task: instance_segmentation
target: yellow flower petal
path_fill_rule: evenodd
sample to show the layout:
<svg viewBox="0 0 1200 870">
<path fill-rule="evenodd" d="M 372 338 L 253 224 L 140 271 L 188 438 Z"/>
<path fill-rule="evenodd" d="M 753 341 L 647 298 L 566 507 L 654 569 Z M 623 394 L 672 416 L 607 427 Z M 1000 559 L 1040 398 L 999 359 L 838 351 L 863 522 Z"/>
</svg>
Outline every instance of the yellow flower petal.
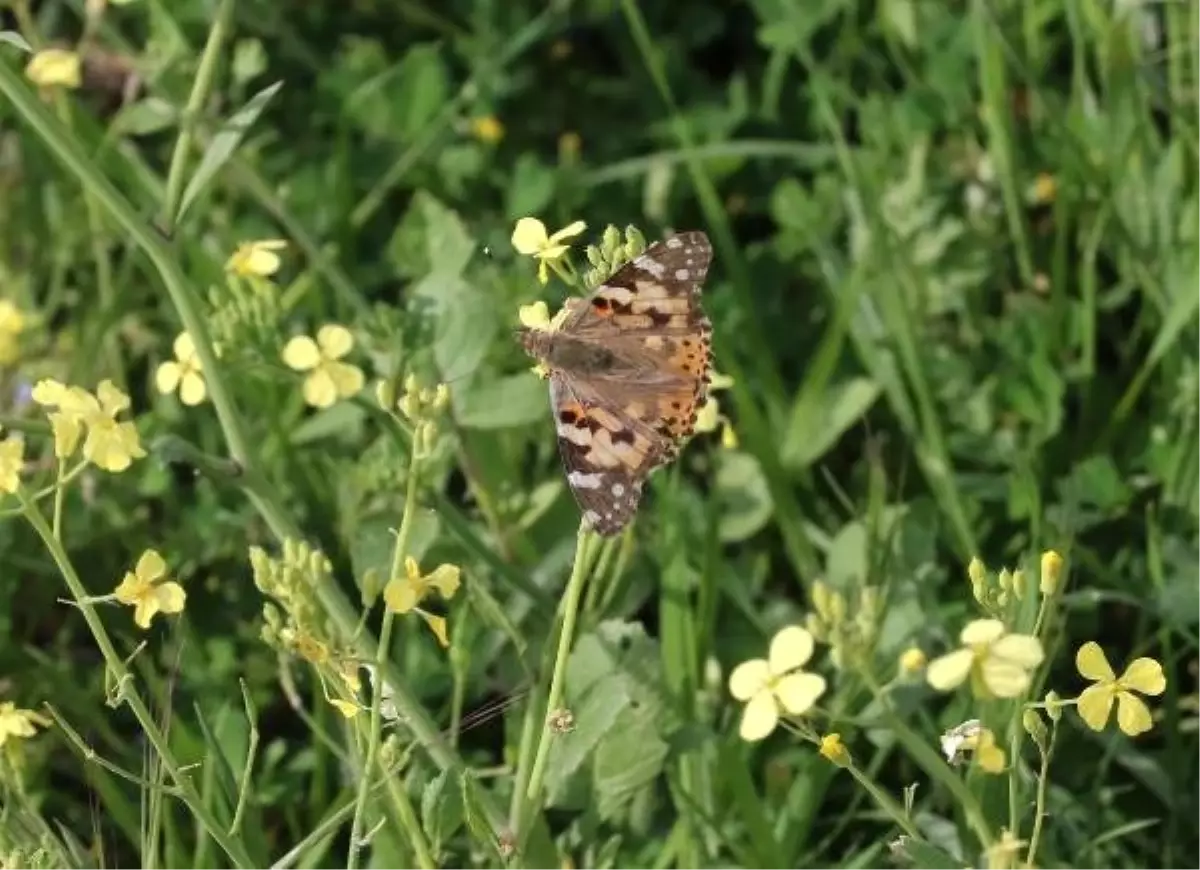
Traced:
<svg viewBox="0 0 1200 870">
<path fill-rule="evenodd" d="M 715 371 L 711 372 L 708 390 L 712 391 L 728 389 L 734 384 L 734 378 L 726 374 Z"/>
<path fill-rule="evenodd" d="M 180 584 L 173 581 L 167 581 L 154 587 L 153 593 L 157 603 L 158 610 L 167 614 L 173 614 L 181 612 L 184 608 L 186 601 L 186 593 Z"/>
<path fill-rule="evenodd" d="M 401 614 L 410 612 L 419 601 L 419 596 L 413 584 L 401 577 L 390 581 L 385 587 L 383 594 L 386 606 L 393 612 Z"/>
<path fill-rule="evenodd" d="M 949 691 L 960 685 L 965 679 L 970 671 L 974 658 L 972 651 L 968 649 L 958 649 L 931 661 L 926 670 L 926 679 L 933 688 L 939 691 Z"/>
<path fill-rule="evenodd" d="M 1030 686 L 1030 676 L 1026 669 L 1010 661 L 990 656 L 981 661 L 980 675 L 984 684 L 989 692 L 999 698 L 1014 698 L 1024 692 Z"/>
<path fill-rule="evenodd" d="M 836 765 L 844 767 L 850 763 L 850 755 L 838 733 L 831 733 L 823 736 L 820 741 L 818 753 Z"/>
<path fill-rule="evenodd" d="M 114 418 L 120 412 L 128 409 L 131 404 L 130 397 L 115 386 L 111 380 L 105 378 L 98 386 L 96 396 L 100 404 L 103 413 Z"/>
<path fill-rule="evenodd" d="M 814 647 L 813 637 L 808 631 L 798 626 L 788 626 L 777 632 L 771 641 L 768 658 L 770 668 L 772 675 L 780 675 L 801 667 L 811 658 Z"/>
<path fill-rule="evenodd" d="M 439 643 L 443 648 L 448 647 L 449 643 L 447 632 L 447 624 L 445 618 L 433 615 L 417 608 L 417 613 L 426 623 L 437 639 Z"/>
<path fill-rule="evenodd" d="M 68 458 L 75 450 L 82 432 L 82 424 L 78 418 L 62 412 L 51 412 L 48 416 L 54 435 L 56 457 L 63 459 Z"/>
<path fill-rule="evenodd" d="M 321 355 L 317 343 L 309 336 L 296 336 L 289 341 L 282 352 L 282 358 L 285 364 L 290 368 L 297 371 L 306 371 L 314 368 L 321 362 Z"/>
<path fill-rule="evenodd" d="M 520 321 L 525 327 L 533 329 L 547 329 L 550 323 L 547 304 L 543 301 L 538 301 L 528 305 L 524 305 L 519 308 L 518 315 Z"/>
<path fill-rule="evenodd" d="M 135 575 L 144 582 L 152 582 L 163 576 L 166 572 L 166 562 L 155 549 L 147 549 L 139 558 L 135 568 Z"/>
<path fill-rule="evenodd" d="M 334 386 L 338 398 L 349 398 L 361 391 L 365 383 L 364 373 L 357 366 L 338 362 L 330 362 L 325 365 L 324 369 Z"/>
<path fill-rule="evenodd" d="M 318 331 L 316 340 L 322 356 L 326 359 L 338 359 L 350 352 L 354 345 L 353 334 L 346 327 L 336 324 L 325 324 Z"/>
<path fill-rule="evenodd" d="M 460 586 L 460 569 L 452 564 L 441 564 L 434 571 L 425 578 L 425 582 L 431 587 L 437 589 L 444 599 L 448 599 L 452 597 Z"/>
<path fill-rule="evenodd" d="M 24 464 L 24 442 L 22 438 L 9 435 L 0 446 L 0 492 L 15 493 L 20 485 L 20 473 Z"/>
<path fill-rule="evenodd" d="M 148 629 L 154 615 L 158 612 L 159 606 L 158 600 L 152 593 L 139 598 L 136 603 L 134 617 L 135 624 L 142 629 Z"/>
<path fill-rule="evenodd" d="M 736 666 L 730 675 L 728 682 L 730 692 L 733 697 L 740 701 L 748 701 L 766 687 L 771 675 L 768 663 L 765 659 L 751 659 Z"/>
<path fill-rule="evenodd" d="M 581 220 L 577 220 L 549 236 L 548 241 L 552 245 L 566 239 L 572 238 L 583 232 L 586 228 L 586 223 Z M 562 246 L 564 252 L 567 246 Z"/>
<path fill-rule="evenodd" d="M 188 332 L 184 331 L 177 336 L 173 344 L 173 350 L 176 358 L 182 362 L 191 362 L 197 355 L 193 339 Z M 198 358 L 195 365 L 199 365 Z"/>
<path fill-rule="evenodd" d="M 960 633 L 960 641 L 965 645 L 972 646 L 990 644 L 1002 637 L 1006 631 L 1004 625 L 1000 620 L 992 619 L 979 619 L 969 622 Z"/>
<path fill-rule="evenodd" d="M 545 226 L 539 219 L 529 217 L 519 219 L 513 231 L 511 241 L 514 248 L 523 255 L 535 255 L 548 242 L 548 238 Z"/>
<path fill-rule="evenodd" d="M 1114 698 L 1114 691 L 1109 684 L 1098 684 L 1086 688 L 1080 695 L 1077 702 L 1077 709 L 1080 716 L 1091 729 L 1097 731 L 1103 731 L 1110 714 Z"/>
<path fill-rule="evenodd" d="M 739 729 L 739 733 L 742 739 L 751 742 L 761 740 L 770 734 L 776 727 L 778 720 L 778 712 L 774 696 L 768 691 L 760 691 L 751 698 L 744 709 Z"/>
<path fill-rule="evenodd" d="M 132 605 L 145 595 L 150 586 L 149 582 L 139 579 L 133 571 L 125 573 L 121 581 L 116 588 L 113 593 L 118 602 L 127 605 Z"/>
<path fill-rule="evenodd" d="M 25 75 L 33 82 L 41 87 L 60 86 L 70 88 L 78 88 L 82 82 L 81 60 L 78 54 L 68 50 L 57 48 L 49 48 L 36 53 L 26 66 Z"/>
<path fill-rule="evenodd" d="M 990 732 L 986 732 L 980 740 L 974 756 L 981 769 L 990 774 L 999 774 L 1004 771 L 1006 763 L 1006 756 L 1004 751 L 996 744 L 994 735 Z"/>
<path fill-rule="evenodd" d="M 719 415 L 719 405 L 718 400 L 710 396 L 698 410 L 693 425 L 693 431 L 698 434 L 714 431 L 718 425 Z"/>
<path fill-rule="evenodd" d="M 306 378 L 303 387 L 303 394 L 306 402 L 310 405 L 317 408 L 327 408 L 334 404 L 338 397 L 337 385 L 326 368 L 322 367 L 315 370 Z"/>
<path fill-rule="evenodd" d="M 179 384 L 182 377 L 182 368 L 176 361 L 167 361 L 160 364 L 156 370 L 155 379 L 156 389 L 161 393 L 165 394 L 173 392 Z"/>
<path fill-rule="evenodd" d="M 548 283 L 549 274 L 548 265 L 548 260 L 542 259 L 539 264 L 538 277 L 540 284 L 544 285 Z"/>
<path fill-rule="evenodd" d="M 1008 634 L 993 643 L 989 651 L 989 657 L 999 658 L 1025 669 L 1030 670 L 1040 665 L 1044 657 L 1044 653 L 1040 642 L 1036 637 L 1016 634 Z"/>
<path fill-rule="evenodd" d="M 797 673 L 786 676 L 779 680 L 774 689 L 774 694 L 784 709 L 792 715 L 801 715 L 809 710 L 826 689 L 826 680 L 819 675 L 808 673 Z"/>
<path fill-rule="evenodd" d="M 1120 678 L 1119 682 L 1123 688 L 1135 690 L 1147 695 L 1154 696 L 1160 695 L 1166 689 L 1166 680 L 1161 664 L 1152 658 L 1140 657 L 1129 664 Z"/>
<path fill-rule="evenodd" d="M 1129 736 L 1134 737 L 1151 730 L 1153 724 L 1150 712 L 1146 704 L 1134 694 L 1122 691 L 1117 694 L 1117 720 L 1119 729 Z"/>
<path fill-rule="evenodd" d="M 1097 681 L 1110 681 L 1115 679 L 1115 675 L 1101 647 L 1095 641 L 1088 641 L 1077 650 L 1076 657 L 1076 666 L 1079 673 L 1088 680 Z"/>
<path fill-rule="evenodd" d="M 198 405 L 206 399 L 206 385 L 202 376 L 194 372 L 190 372 L 182 378 L 180 386 L 180 398 L 183 404 L 190 406 Z"/>
</svg>

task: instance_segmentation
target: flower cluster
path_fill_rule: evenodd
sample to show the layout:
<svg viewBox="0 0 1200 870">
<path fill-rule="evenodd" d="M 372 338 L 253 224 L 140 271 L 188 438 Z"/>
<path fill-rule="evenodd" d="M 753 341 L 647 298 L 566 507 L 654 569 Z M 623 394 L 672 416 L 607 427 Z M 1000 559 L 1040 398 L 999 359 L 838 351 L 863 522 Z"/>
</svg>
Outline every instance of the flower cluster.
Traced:
<svg viewBox="0 0 1200 870">
<path fill-rule="evenodd" d="M 77 386 L 67 386 L 51 378 L 37 382 L 32 392 L 33 401 L 50 410 L 48 414 L 54 436 L 55 454 L 62 461 L 72 456 L 83 436 L 82 453 L 86 460 L 107 471 L 116 473 L 126 470 L 134 460 L 146 456 L 133 422 L 117 420 L 118 416 L 130 408 L 130 399 L 109 380 L 101 381 L 95 395 Z"/>
</svg>

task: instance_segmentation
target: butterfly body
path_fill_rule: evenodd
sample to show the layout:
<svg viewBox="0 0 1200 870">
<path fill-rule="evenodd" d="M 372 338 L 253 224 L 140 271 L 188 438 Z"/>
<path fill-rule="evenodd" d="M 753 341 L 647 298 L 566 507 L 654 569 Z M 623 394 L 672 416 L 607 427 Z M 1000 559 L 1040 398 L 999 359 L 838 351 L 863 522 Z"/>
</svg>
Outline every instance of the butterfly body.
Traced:
<svg viewBox="0 0 1200 870">
<path fill-rule="evenodd" d="M 713 255 L 706 235 L 691 231 L 662 240 L 619 269 L 587 297 L 568 300 L 558 325 L 549 329 L 524 329 L 518 334 L 523 347 L 547 369 L 560 452 L 570 486 L 587 522 L 603 536 L 620 532 L 636 512 L 644 481 L 652 470 L 672 460 L 685 439 L 692 433 L 697 412 L 706 399 L 711 369 L 711 326 L 700 306 L 700 291 Z"/>
</svg>

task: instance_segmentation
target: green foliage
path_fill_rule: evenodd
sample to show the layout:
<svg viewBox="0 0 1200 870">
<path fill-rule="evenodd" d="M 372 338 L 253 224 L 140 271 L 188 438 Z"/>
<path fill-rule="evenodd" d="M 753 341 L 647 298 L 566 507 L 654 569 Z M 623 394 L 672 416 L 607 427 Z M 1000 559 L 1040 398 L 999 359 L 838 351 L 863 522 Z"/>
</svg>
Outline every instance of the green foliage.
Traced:
<svg viewBox="0 0 1200 870">
<path fill-rule="evenodd" d="M 279 4 L 256 0 L 9 3 L 0 48 L 0 689 L 0 791 L 0 865 L 9 866 L 837 866 L 1188 866 L 1197 861 L 1197 627 L 1200 622 L 1200 292 L 1196 15 L 1187 3 L 973 0 L 963 3 L 598 0 Z M 614 541 L 583 534 L 561 467 L 544 384 L 514 338 L 520 307 L 585 291 L 665 234 L 702 228 L 716 251 L 702 299 L 714 326 L 717 407 L 674 464 L 653 474 L 634 526 Z M 819 642 L 798 670 L 826 681 L 814 705 L 800 705 L 778 674 L 749 692 L 794 715 L 749 744 L 732 676 L 787 626 L 804 626 Z M 933 688 L 965 625 L 990 616 L 1042 654 L 1012 699 L 979 695 L 1016 678 L 978 670 L 944 692 Z M 1138 657 L 1162 663 L 1166 691 L 1146 693 L 1151 730 L 1085 724 L 1101 693 L 1134 692 L 1117 678 Z M 587 221 L 544 284 L 510 239 L 521 217 L 538 217 L 550 232 Z M 171 582 L 187 591 L 182 613 L 161 605 L 144 632 L 129 607 Z M 158 387 L 161 365 L 203 375 L 199 405 Z M 150 548 L 168 564 L 156 587 L 115 589 Z M 1110 682 L 1080 674 L 1075 652 L 1094 639 L 1116 671 Z M 46 402 L 46 378 L 88 391 Z"/>
</svg>

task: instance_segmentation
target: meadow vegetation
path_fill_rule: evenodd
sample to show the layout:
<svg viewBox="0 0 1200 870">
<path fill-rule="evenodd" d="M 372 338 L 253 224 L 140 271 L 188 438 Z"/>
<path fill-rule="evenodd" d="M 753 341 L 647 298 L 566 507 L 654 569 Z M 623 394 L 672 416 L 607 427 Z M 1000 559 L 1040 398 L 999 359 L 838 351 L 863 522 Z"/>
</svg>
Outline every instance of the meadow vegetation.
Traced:
<svg viewBox="0 0 1200 870">
<path fill-rule="evenodd" d="M 1027 867 L 1192 867 L 1199 861 L 1197 687 L 1200 604 L 1200 295 L 1197 5 L 1179 0 L 692 0 L 417 0 L 284 3 L 261 0 L 0 0 L 0 866 Z M 590 533 L 565 481 L 545 382 L 513 336 L 518 325 L 545 328 L 566 298 L 588 291 L 657 238 L 702 229 L 716 252 L 702 296 L 714 328 L 711 394 L 677 460 L 652 474 L 634 523 L 613 539 Z"/>
</svg>

